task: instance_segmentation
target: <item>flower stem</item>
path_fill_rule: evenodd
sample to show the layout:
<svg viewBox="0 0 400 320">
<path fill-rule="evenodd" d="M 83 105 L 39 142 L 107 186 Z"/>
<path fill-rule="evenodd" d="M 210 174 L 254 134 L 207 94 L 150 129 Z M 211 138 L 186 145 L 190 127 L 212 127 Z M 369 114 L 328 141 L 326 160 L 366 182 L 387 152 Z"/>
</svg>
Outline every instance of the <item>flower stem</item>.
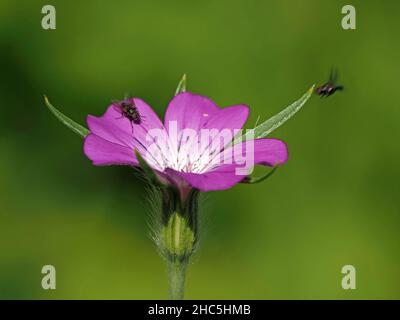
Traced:
<svg viewBox="0 0 400 320">
<path fill-rule="evenodd" d="M 187 264 L 188 263 L 175 261 L 173 262 L 168 262 L 168 267 L 169 289 L 169 298 L 172 300 L 182 300 L 184 297 L 184 292 L 185 280 Z"/>
<path fill-rule="evenodd" d="M 184 291 L 186 271 L 191 256 L 196 249 L 197 241 L 197 234 L 198 192 L 195 190 L 189 193 L 183 201 L 175 189 L 170 188 L 163 191 L 163 203 L 162 220 L 162 224 L 159 235 L 156 237 L 158 240 L 157 244 L 161 253 L 167 262 L 167 267 L 169 287 L 169 298 L 173 300 L 180 300 L 184 298 Z"/>
</svg>

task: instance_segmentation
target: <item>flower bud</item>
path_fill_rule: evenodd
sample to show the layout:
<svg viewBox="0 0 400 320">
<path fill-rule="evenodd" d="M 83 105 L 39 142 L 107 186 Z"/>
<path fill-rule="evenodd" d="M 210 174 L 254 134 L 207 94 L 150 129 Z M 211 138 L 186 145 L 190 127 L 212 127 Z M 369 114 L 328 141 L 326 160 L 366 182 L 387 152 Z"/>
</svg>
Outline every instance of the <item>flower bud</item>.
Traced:
<svg viewBox="0 0 400 320">
<path fill-rule="evenodd" d="M 189 258 L 194 250 L 195 242 L 195 234 L 191 227 L 187 218 L 182 216 L 177 211 L 170 216 L 168 221 L 166 225 L 162 228 L 161 235 L 161 239 L 163 246 L 163 250 L 165 254 L 168 261 L 173 262 L 185 262 L 189 260 Z"/>
</svg>

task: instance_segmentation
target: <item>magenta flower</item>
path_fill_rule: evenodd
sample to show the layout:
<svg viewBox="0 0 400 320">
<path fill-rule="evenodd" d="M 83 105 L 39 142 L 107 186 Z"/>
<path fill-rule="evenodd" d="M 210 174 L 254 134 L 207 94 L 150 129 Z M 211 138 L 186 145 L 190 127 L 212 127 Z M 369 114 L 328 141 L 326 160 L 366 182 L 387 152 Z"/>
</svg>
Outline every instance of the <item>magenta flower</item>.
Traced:
<svg viewBox="0 0 400 320">
<path fill-rule="evenodd" d="M 298 100 L 274 116 L 244 134 L 240 131 L 247 119 L 250 109 L 245 105 L 236 105 L 221 109 L 207 97 L 186 92 L 186 79 L 184 75 L 178 87 L 177 93 L 168 106 L 163 124 L 149 105 L 139 98 L 129 99 L 110 105 L 102 117 L 87 116 L 89 130 L 70 119 L 52 106 L 45 96 L 45 102 L 50 111 L 65 125 L 84 139 L 84 153 L 96 166 L 117 165 L 126 165 L 141 168 L 152 192 L 151 205 L 153 212 L 151 223 L 152 236 L 160 252 L 167 262 L 170 295 L 171 299 L 182 299 L 184 295 L 185 273 L 191 257 L 198 245 L 199 234 L 198 221 L 198 201 L 201 191 L 223 190 L 231 187 L 240 182 L 256 183 L 268 177 L 273 171 L 263 177 L 253 179 L 250 174 L 256 164 L 276 167 L 286 162 L 288 156 L 286 144 L 280 140 L 263 138 L 294 115 L 310 97 L 313 91 L 313 87 Z"/>
<path fill-rule="evenodd" d="M 133 104 L 140 116 L 140 121 L 134 122 L 122 115 L 119 109 L 115 104 L 108 107 L 104 115 L 100 117 L 88 116 L 87 121 L 90 131 L 84 142 L 84 153 L 96 166 L 119 165 L 140 166 L 134 150 L 136 149 L 157 174 L 161 181 L 177 186 L 184 196 L 192 187 L 204 191 L 228 189 L 246 178 L 244 173 L 239 174 L 240 168 L 244 167 L 243 159 L 250 159 L 252 164 L 259 164 L 269 166 L 281 165 L 287 160 L 288 154 L 286 144 L 278 139 L 257 139 L 227 146 L 226 141 L 220 141 L 222 136 L 231 140 L 243 126 L 247 119 L 250 109 L 245 105 L 236 105 L 221 109 L 209 98 L 187 92 L 175 96 L 169 104 L 165 114 L 164 125 L 150 106 L 137 97 L 124 102 Z M 200 144 L 204 132 L 214 132 Z"/>
</svg>

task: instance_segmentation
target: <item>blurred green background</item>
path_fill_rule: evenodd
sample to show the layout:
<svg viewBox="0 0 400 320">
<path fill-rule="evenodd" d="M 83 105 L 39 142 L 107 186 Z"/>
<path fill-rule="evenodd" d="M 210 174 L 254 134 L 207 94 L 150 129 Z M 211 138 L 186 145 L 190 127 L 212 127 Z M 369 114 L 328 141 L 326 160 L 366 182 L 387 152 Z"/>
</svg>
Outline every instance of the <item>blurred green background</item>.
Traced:
<svg viewBox="0 0 400 320">
<path fill-rule="evenodd" d="M 62 298 L 167 299 L 167 284 L 165 267 L 148 235 L 144 186 L 127 167 L 93 167 L 82 151 L 82 140 L 59 123 L 45 108 L 41 96 L 44 92 L 60 110 L 84 125 L 86 114 L 101 115 L 111 100 L 122 98 L 127 92 L 144 99 L 162 116 L 182 74 L 188 73 L 188 90 L 209 96 L 221 106 L 242 103 L 250 105 L 252 114 L 246 126 L 251 127 L 259 115 L 265 120 L 298 98 L 314 83 L 324 83 L 332 66 L 338 66 L 345 90 L 325 100 L 314 97 L 297 116 L 271 135 L 288 142 L 290 157 L 289 162 L 264 184 L 239 185 L 230 190 L 206 194 L 202 212 L 206 225 L 202 234 L 200 251 L 188 271 L 186 297 L 194 299 L 388 299 L 400 298 L 400 193 L 399 139 L 400 102 L 398 86 L 399 76 L 399 40 L 400 3 L 396 1 L 350 1 L 357 8 L 357 30 L 344 31 L 341 27 L 341 8 L 349 1 L 248 1 L 30 1 L 0 0 L 0 298 L 47 299 Z M 41 287 L 41 267 L 46 264 L 55 265 L 57 272 L 57 290 L 44 291 Z M 46 4 L 55 5 L 57 12 L 57 30 L 46 31 L 41 28 L 41 7 Z M 347 264 L 355 265 L 357 272 L 357 290 L 341 289 L 341 267 Z"/>
</svg>

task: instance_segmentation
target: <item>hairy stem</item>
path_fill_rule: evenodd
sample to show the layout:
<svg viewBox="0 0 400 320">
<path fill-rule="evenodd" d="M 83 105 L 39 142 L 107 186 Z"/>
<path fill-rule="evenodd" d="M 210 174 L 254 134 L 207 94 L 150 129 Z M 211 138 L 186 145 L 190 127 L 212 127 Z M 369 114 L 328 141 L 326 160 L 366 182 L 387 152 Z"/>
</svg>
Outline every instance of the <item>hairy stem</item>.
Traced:
<svg viewBox="0 0 400 320">
<path fill-rule="evenodd" d="M 172 188 L 163 189 L 162 206 L 161 227 L 159 230 L 159 235 L 155 238 L 159 239 L 157 243 L 160 251 L 167 263 L 169 290 L 169 297 L 173 300 L 179 300 L 184 298 L 184 291 L 186 271 L 192 254 L 195 250 L 197 243 L 197 225 L 198 203 L 198 197 L 199 193 L 195 190 L 189 193 L 183 201 L 179 196 L 179 191 Z"/>
<path fill-rule="evenodd" d="M 168 262 L 168 267 L 169 289 L 169 298 L 172 300 L 182 300 L 184 297 L 185 275 L 186 276 L 187 263 L 175 261 L 176 262 Z"/>
</svg>

